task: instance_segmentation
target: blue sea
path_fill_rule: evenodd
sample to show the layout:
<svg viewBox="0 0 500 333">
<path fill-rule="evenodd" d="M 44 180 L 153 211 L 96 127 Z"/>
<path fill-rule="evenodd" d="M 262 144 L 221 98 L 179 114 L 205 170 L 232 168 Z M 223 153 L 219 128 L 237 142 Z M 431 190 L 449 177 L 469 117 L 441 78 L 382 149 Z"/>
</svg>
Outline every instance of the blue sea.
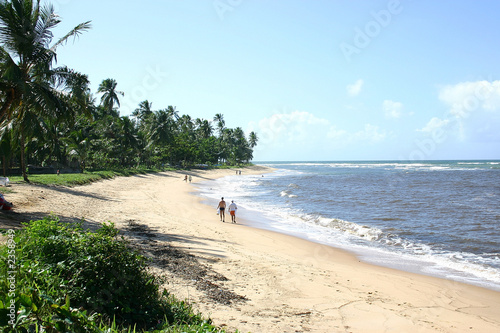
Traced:
<svg viewBox="0 0 500 333">
<path fill-rule="evenodd" d="M 292 235 L 352 252 L 362 260 L 374 264 L 467 283 L 500 291 L 500 161 L 420 161 L 416 162 L 400 161 L 347 161 L 343 162 L 260 162 L 255 164 L 275 168 L 274 172 L 258 175 L 232 175 L 212 181 L 199 182 L 197 193 L 215 208 L 221 195 L 228 201 L 234 200 L 238 206 L 238 215 L 248 225 Z"/>
</svg>

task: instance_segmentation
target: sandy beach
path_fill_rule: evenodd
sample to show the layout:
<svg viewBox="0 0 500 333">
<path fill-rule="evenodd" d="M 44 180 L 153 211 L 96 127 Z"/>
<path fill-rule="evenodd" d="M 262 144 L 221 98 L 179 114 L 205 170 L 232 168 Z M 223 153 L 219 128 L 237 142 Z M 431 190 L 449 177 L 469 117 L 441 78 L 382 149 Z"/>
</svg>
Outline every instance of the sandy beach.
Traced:
<svg viewBox="0 0 500 333">
<path fill-rule="evenodd" d="M 361 262 L 354 256 L 343 251 L 297 238 L 247 226 L 251 221 L 238 220 L 238 224 L 231 224 L 228 215 L 225 223 L 221 223 L 214 207 L 205 205 L 193 192 L 193 186 L 183 180 L 185 175 L 192 175 L 193 183 L 234 174 L 234 170 L 195 170 L 184 172 L 168 172 L 117 178 L 71 188 L 14 184 L 9 187 L 14 191 L 5 197 L 16 205 L 14 212 L 0 213 L 0 228 L 19 228 L 19 221 L 39 219 L 51 212 L 63 221 L 79 221 L 83 218 L 89 227 L 96 227 L 103 222 L 111 221 L 137 246 L 143 249 L 145 255 L 152 258 L 152 270 L 166 278 L 165 288 L 178 297 L 192 302 L 194 307 L 230 332 L 309 332 L 500 332 L 500 292 L 442 279 L 419 275 L 372 265 Z M 242 169 L 242 174 L 270 172 L 267 168 L 255 166 Z"/>
</svg>

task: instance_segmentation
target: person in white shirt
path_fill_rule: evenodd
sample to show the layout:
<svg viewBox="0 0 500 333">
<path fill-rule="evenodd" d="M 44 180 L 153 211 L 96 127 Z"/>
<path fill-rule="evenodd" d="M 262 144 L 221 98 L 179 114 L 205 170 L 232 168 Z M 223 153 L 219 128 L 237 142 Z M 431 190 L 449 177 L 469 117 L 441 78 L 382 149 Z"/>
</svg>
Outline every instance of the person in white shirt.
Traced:
<svg viewBox="0 0 500 333">
<path fill-rule="evenodd" d="M 228 209 L 230 213 L 232 223 L 236 223 L 236 218 L 235 214 L 237 209 L 236 203 L 235 205 L 234 200 L 232 200 L 230 205 L 229 205 Z"/>
</svg>

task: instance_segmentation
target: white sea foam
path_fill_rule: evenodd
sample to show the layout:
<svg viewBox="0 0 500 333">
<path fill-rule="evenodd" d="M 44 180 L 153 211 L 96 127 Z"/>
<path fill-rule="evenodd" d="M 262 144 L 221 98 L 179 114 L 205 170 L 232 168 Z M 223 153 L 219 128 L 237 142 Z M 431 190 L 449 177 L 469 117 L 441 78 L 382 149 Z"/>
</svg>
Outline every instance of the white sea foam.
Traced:
<svg viewBox="0 0 500 333">
<path fill-rule="evenodd" d="M 280 187 L 281 179 L 290 179 L 298 175 L 308 175 L 302 170 L 293 170 L 281 169 L 264 177 L 258 176 L 230 176 L 201 184 L 199 190 L 202 196 L 215 202 L 223 196 L 228 200 L 234 199 L 238 203 L 240 216 L 249 218 L 253 226 L 275 230 L 357 253 L 363 260 L 377 264 L 479 285 L 500 291 L 500 269 L 496 268 L 500 259 L 491 255 L 481 255 L 464 252 L 443 250 L 435 245 L 408 239 L 397 230 L 393 231 L 341 219 L 324 216 L 322 208 L 316 207 L 317 212 L 306 212 L 292 203 L 302 189 L 296 182 L 287 182 Z M 382 167 L 387 168 L 438 171 L 445 170 L 449 167 L 422 163 L 385 163 L 387 164 L 367 167 Z M 308 167 L 325 165 L 320 163 L 300 163 L 293 166 Z M 397 221 L 390 216 L 380 219 L 397 225 Z M 401 201 L 394 201 L 393 205 L 401 205 Z"/>
</svg>

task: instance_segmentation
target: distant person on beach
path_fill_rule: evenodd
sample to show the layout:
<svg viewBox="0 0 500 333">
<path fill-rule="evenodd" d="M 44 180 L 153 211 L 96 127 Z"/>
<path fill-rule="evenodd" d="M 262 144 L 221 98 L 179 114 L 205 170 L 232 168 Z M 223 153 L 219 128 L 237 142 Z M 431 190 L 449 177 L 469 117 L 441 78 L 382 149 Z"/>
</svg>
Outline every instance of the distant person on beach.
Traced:
<svg viewBox="0 0 500 333">
<path fill-rule="evenodd" d="M 190 175 L 189 175 L 189 182 L 190 184 L 192 180 L 192 176 Z"/>
<path fill-rule="evenodd" d="M 221 221 L 225 222 L 225 215 L 226 201 L 225 203 L 223 196 L 220 201 L 217 208 L 219 209 L 219 213 Z"/>
<path fill-rule="evenodd" d="M 185 175 L 184 180 L 186 183 L 188 180 L 188 175 Z"/>
<path fill-rule="evenodd" d="M 236 203 L 235 205 L 234 200 L 232 200 L 230 205 L 229 205 L 228 209 L 230 213 L 231 219 L 233 223 L 236 223 L 236 218 L 235 216 L 237 208 Z"/>
</svg>

